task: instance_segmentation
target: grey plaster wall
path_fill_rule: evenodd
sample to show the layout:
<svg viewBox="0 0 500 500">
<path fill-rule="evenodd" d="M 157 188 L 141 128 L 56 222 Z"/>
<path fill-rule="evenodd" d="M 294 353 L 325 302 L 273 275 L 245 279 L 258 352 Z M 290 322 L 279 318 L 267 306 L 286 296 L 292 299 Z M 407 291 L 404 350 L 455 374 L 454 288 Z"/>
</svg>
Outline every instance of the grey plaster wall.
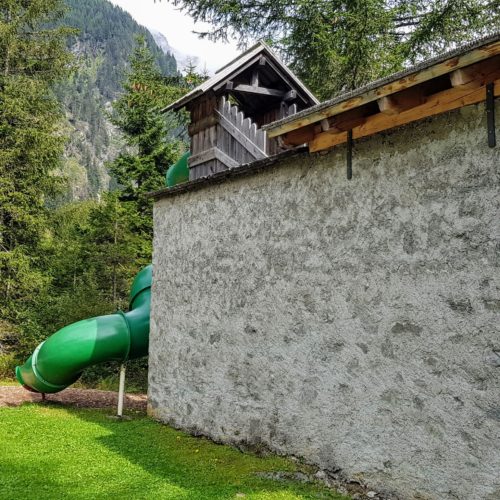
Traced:
<svg viewBox="0 0 500 500">
<path fill-rule="evenodd" d="M 356 143 L 354 155 L 354 179 L 346 181 L 344 148 L 322 155 L 304 155 L 257 174 L 156 201 L 149 391 L 150 413 L 163 421 L 223 442 L 264 445 L 280 453 L 297 455 L 328 470 L 341 470 L 346 478 L 361 480 L 380 491 L 394 492 L 403 498 L 458 499 L 500 499 L 500 205 L 499 201 L 500 149 L 488 149 L 483 105 L 466 108 Z"/>
</svg>

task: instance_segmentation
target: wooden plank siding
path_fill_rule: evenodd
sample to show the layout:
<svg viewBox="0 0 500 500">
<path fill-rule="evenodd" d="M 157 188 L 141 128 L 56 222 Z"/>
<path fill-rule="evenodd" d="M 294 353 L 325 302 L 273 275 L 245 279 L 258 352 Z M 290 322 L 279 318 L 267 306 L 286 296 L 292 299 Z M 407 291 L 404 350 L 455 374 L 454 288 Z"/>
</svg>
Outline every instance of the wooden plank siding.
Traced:
<svg viewBox="0 0 500 500">
<path fill-rule="evenodd" d="M 245 116 L 237 106 L 224 97 L 220 98 L 218 103 L 214 96 L 207 96 L 197 101 L 191 110 L 191 123 L 190 127 L 191 145 L 191 156 L 189 160 L 191 180 L 267 157 L 268 143 L 267 134 L 251 119 Z"/>
</svg>

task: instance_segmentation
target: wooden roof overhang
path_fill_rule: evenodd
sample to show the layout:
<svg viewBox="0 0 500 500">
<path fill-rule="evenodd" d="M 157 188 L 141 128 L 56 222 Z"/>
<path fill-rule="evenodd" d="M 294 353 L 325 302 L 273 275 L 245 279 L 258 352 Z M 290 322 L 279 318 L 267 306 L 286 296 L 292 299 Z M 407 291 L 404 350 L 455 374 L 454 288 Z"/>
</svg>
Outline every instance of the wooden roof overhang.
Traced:
<svg viewBox="0 0 500 500">
<path fill-rule="evenodd" d="M 242 107 L 247 110 L 257 110 L 266 109 L 270 101 L 296 101 L 300 110 L 320 103 L 317 99 L 292 71 L 281 60 L 266 43 L 260 41 L 228 64 L 219 69 L 213 77 L 207 80 L 184 96 L 166 107 L 163 111 L 178 110 L 185 107 L 189 108 L 190 104 L 203 95 L 224 95 L 231 94 Z"/>
<path fill-rule="evenodd" d="M 307 144 L 310 152 L 317 152 L 344 143 L 418 120 L 482 101 L 490 100 L 490 107 L 495 96 L 500 95 L 500 33 L 494 35 L 425 62 L 413 68 L 374 82 L 362 88 L 312 107 L 292 116 L 265 126 L 269 137 L 279 137 L 284 144 L 290 147 Z"/>
</svg>

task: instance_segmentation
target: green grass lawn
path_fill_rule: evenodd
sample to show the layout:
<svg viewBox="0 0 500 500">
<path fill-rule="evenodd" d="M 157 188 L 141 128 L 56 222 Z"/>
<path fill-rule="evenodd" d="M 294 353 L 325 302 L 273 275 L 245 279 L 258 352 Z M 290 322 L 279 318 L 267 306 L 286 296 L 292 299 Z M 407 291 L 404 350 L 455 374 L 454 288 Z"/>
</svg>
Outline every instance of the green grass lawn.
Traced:
<svg viewBox="0 0 500 500">
<path fill-rule="evenodd" d="M 0 499 L 100 499 L 226 499 L 237 498 L 260 499 L 346 499 L 318 484 L 271 480 L 259 477 L 258 472 L 305 470 L 303 466 L 282 458 L 273 456 L 262 458 L 240 452 L 230 447 L 215 444 L 205 439 L 192 437 L 138 414 L 130 420 L 118 421 L 109 418 L 110 411 L 78 410 L 54 405 L 26 404 L 17 408 L 0 408 Z"/>
</svg>

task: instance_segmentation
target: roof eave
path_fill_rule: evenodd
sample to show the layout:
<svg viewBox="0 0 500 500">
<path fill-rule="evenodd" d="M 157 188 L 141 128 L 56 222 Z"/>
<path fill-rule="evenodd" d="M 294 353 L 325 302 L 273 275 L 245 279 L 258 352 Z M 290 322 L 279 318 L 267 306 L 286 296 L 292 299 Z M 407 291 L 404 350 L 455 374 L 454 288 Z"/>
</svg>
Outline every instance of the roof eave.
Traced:
<svg viewBox="0 0 500 500">
<path fill-rule="evenodd" d="M 319 100 L 314 95 L 265 42 L 261 41 L 245 51 L 235 59 L 218 70 L 212 78 L 203 83 L 197 88 L 191 91 L 181 98 L 162 109 L 162 112 L 174 111 L 182 109 L 190 102 L 198 97 L 202 94 L 214 88 L 226 79 L 230 79 L 236 73 L 241 69 L 241 65 L 247 64 L 255 58 L 264 53 L 278 66 L 278 70 L 282 71 L 285 77 L 289 79 L 291 84 L 297 87 L 303 95 L 303 97 L 311 102 L 315 105 L 319 104 Z M 224 72 L 229 72 L 221 77 Z M 241 61 L 240 65 L 236 64 Z"/>
<path fill-rule="evenodd" d="M 500 32 L 456 49 L 440 56 L 423 62 L 416 66 L 370 83 L 362 87 L 324 102 L 302 111 L 290 117 L 268 124 L 262 128 L 268 132 L 269 137 L 276 137 L 336 115 L 348 109 L 352 109 L 399 91 L 416 85 L 490 57 L 500 52 Z M 439 66 L 439 71 L 433 70 Z M 402 84 L 396 86 L 397 81 Z M 351 106 L 345 106 L 350 102 Z"/>
</svg>

